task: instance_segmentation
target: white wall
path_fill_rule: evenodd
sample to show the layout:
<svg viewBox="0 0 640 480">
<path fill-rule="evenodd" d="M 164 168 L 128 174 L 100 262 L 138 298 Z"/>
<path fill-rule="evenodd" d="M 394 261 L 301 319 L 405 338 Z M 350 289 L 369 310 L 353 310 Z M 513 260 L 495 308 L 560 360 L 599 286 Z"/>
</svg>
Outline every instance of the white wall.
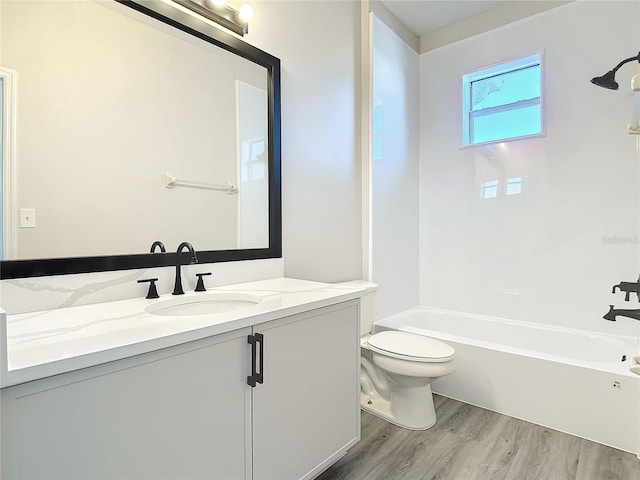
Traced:
<svg viewBox="0 0 640 480">
<path fill-rule="evenodd" d="M 415 34 L 390 11 L 387 8 L 380 0 L 369 0 L 368 5 L 370 12 L 374 14 L 376 18 L 384 23 L 385 26 L 396 34 L 407 46 L 411 47 L 414 51 L 419 52 L 419 46 L 420 40 Z"/>
<path fill-rule="evenodd" d="M 625 303 L 620 295 L 612 296 L 611 287 L 622 280 L 635 281 L 639 273 L 639 159 L 637 138 L 625 134 L 631 111 L 630 77 L 639 72 L 637 63 L 626 66 L 618 72 L 619 92 L 608 91 L 589 84 L 589 79 L 607 72 L 622 59 L 637 54 L 640 28 L 640 3 L 624 1 L 580 1 L 421 55 L 420 251 L 420 302 L 425 305 L 595 331 L 632 334 L 638 328 L 630 321 L 606 322 L 601 318 L 611 304 L 624 308 L 639 308 L 638 300 Z M 461 150 L 461 75 L 480 68 L 544 50 L 546 99 L 546 137 Z M 480 183 L 494 179 L 503 180 L 517 176 L 523 177 L 522 194 L 481 200 Z"/>
<path fill-rule="evenodd" d="M 360 161 L 356 154 L 356 107 L 359 36 L 359 3 L 355 1 L 265 1 L 254 3 L 254 18 L 250 23 L 247 41 L 280 58 L 282 62 L 282 154 L 283 188 L 283 244 L 286 276 L 329 282 L 361 278 L 361 262 Z"/>
<path fill-rule="evenodd" d="M 373 16 L 373 93 L 374 123 L 374 142 L 372 168 L 372 279 L 379 286 L 376 298 L 376 320 L 418 305 L 418 171 L 419 119 L 419 55 L 399 37 L 385 23 Z"/>
</svg>

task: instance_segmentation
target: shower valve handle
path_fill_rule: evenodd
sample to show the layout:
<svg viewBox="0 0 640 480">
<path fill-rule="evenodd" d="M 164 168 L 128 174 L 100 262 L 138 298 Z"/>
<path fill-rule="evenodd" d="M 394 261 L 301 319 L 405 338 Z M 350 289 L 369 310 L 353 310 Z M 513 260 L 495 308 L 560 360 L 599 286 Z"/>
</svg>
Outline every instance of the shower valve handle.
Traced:
<svg viewBox="0 0 640 480">
<path fill-rule="evenodd" d="M 627 282 L 623 281 L 618 284 L 613 286 L 612 293 L 615 294 L 617 289 L 625 294 L 624 300 L 629 302 L 631 293 L 636 293 L 636 294 L 640 302 L 640 276 L 636 282 Z"/>
</svg>

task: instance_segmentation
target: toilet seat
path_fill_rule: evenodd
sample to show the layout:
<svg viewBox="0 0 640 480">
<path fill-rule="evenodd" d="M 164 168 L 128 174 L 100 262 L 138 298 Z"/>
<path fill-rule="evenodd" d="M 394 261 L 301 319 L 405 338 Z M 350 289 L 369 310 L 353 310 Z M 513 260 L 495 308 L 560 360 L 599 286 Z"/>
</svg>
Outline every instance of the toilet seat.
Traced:
<svg viewBox="0 0 640 480">
<path fill-rule="evenodd" d="M 455 354 L 453 347 L 432 338 L 412 333 L 399 331 L 385 331 L 370 336 L 367 343 L 372 351 L 395 358 L 411 361 L 420 362 L 446 362 L 452 360 Z"/>
</svg>

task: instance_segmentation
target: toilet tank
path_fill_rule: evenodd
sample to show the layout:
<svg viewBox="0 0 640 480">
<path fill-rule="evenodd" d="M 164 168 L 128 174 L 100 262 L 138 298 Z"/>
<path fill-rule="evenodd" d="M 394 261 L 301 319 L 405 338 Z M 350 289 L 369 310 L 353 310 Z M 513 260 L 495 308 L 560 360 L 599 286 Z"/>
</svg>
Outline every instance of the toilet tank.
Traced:
<svg viewBox="0 0 640 480">
<path fill-rule="evenodd" d="M 362 280 L 355 280 L 342 283 L 346 285 L 362 288 L 366 288 L 366 292 L 360 299 L 361 310 L 360 331 L 361 336 L 370 333 L 372 329 L 374 320 L 375 298 L 376 291 L 378 287 L 377 284 Z"/>
<path fill-rule="evenodd" d="M 370 333 L 372 330 L 374 320 L 375 302 L 375 297 L 376 293 L 374 288 L 373 290 L 367 290 L 366 295 L 362 296 L 360 300 L 361 302 L 361 307 L 360 332 L 361 336 Z"/>
</svg>

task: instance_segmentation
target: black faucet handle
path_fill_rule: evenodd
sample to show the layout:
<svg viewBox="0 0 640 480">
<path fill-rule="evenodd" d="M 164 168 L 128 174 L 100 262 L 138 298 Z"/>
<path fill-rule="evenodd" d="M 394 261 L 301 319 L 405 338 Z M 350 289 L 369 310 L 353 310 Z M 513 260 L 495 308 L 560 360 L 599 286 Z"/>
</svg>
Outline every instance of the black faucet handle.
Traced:
<svg viewBox="0 0 640 480">
<path fill-rule="evenodd" d="M 158 281 L 158 278 L 151 278 L 149 279 L 145 279 L 137 280 L 137 283 L 144 283 L 148 282 L 150 283 L 148 292 L 145 298 L 148 299 L 152 299 L 159 298 L 155 282 Z"/>
<path fill-rule="evenodd" d="M 210 276 L 212 272 L 208 272 L 204 273 L 197 273 L 196 275 L 198 278 L 196 287 L 194 291 L 198 292 L 202 292 L 206 291 L 206 288 L 204 284 L 203 276 Z"/>
</svg>

